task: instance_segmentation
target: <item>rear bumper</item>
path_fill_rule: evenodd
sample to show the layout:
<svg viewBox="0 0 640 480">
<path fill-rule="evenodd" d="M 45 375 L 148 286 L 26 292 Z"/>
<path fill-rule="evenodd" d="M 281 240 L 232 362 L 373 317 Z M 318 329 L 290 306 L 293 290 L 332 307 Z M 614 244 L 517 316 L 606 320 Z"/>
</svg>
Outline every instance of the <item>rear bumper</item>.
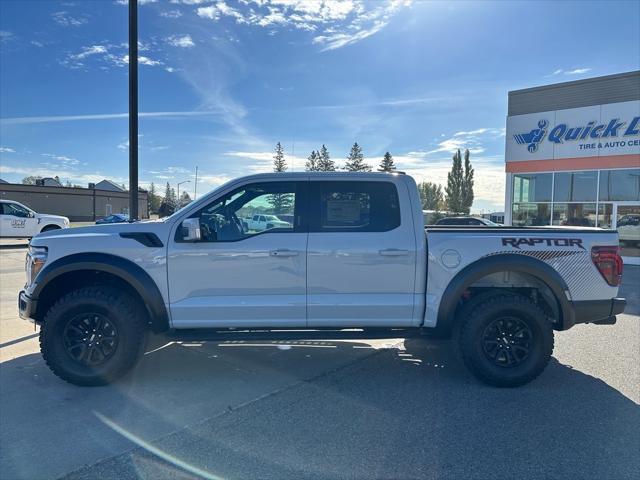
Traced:
<svg viewBox="0 0 640 480">
<path fill-rule="evenodd" d="M 586 323 L 590 323 L 606 325 L 611 325 L 616 323 L 616 315 L 623 313 L 626 305 L 626 299 L 622 298 L 614 298 L 605 300 L 581 301 L 572 302 L 574 312 L 573 319 L 565 319 L 563 330 L 570 328 L 575 324 Z"/>
<path fill-rule="evenodd" d="M 18 309 L 20 318 L 35 323 L 35 319 L 33 317 L 36 310 L 36 306 L 37 302 L 29 297 L 23 289 L 19 294 L 18 299 Z"/>
</svg>

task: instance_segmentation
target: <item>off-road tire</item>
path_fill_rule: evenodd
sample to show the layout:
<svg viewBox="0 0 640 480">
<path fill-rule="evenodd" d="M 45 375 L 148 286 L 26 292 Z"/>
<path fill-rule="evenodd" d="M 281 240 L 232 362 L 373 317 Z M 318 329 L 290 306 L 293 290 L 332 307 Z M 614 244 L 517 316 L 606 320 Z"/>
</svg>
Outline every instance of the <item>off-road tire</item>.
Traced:
<svg viewBox="0 0 640 480">
<path fill-rule="evenodd" d="M 529 383 L 542 373 L 549 361 L 554 348 L 554 338 L 552 326 L 542 309 L 527 297 L 516 294 L 496 294 L 474 305 L 472 309 L 462 309 L 454 327 L 453 337 L 456 353 L 472 374 L 482 382 L 497 387 L 515 387 Z M 484 340 L 488 328 L 500 318 L 514 318 L 528 327 L 531 338 L 527 343 L 530 352 L 520 363 L 513 366 L 498 365 L 485 353 Z"/>
<path fill-rule="evenodd" d="M 95 386 L 108 384 L 123 375 L 132 368 L 144 350 L 146 334 L 145 323 L 138 304 L 130 295 L 118 289 L 108 286 L 90 286 L 78 289 L 64 295 L 50 307 L 45 315 L 39 336 L 41 352 L 46 363 L 53 373 L 67 382 L 82 386 Z M 107 318 L 115 326 L 117 333 L 117 344 L 111 356 L 101 364 L 91 366 L 82 364 L 73 358 L 65 346 L 63 332 L 72 318 L 89 312 L 95 312 Z"/>
</svg>

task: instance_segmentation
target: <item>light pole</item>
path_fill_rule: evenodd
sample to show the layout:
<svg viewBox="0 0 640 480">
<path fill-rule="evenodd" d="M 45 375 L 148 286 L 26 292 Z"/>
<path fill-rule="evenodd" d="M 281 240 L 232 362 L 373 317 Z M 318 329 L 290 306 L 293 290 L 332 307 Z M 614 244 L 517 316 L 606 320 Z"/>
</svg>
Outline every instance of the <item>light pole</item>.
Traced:
<svg viewBox="0 0 640 480">
<path fill-rule="evenodd" d="M 129 0 L 129 185 L 130 221 L 134 221 L 138 219 L 138 48 L 137 17 L 137 0 Z"/>
<path fill-rule="evenodd" d="M 177 183 L 177 197 L 178 205 L 180 205 L 180 195 L 179 191 L 180 185 L 187 183 L 190 183 L 190 180 L 188 180 L 181 182 Z"/>
</svg>

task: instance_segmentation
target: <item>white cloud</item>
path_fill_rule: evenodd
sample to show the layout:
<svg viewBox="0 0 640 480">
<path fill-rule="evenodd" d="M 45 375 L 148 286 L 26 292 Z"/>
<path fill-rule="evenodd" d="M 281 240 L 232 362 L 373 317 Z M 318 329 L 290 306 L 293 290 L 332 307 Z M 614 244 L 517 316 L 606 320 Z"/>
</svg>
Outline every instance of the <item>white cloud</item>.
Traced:
<svg viewBox="0 0 640 480">
<path fill-rule="evenodd" d="M 0 153 L 15 153 L 15 150 L 13 148 L 5 147 L 0 147 Z"/>
<path fill-rule="evenodd" d="M 573 75 L 582 74 L 587 72 L 591 70 L 591 68 L 577 68 L 569 71 L 565 71 L 565 75 Z"/>
<path fill-rule="evenodd" d="M 68 27 L 69 26 L 77 27 L 85 24 L 88 22 L 88 18 L 85 16 L 71 16 L 68 12 L 64 11 L 56 12 L 51 14 L 52 19 L 57 23 L 62 26 Z"/>
<path fill-rule="evenodd" d="M 570 70 L 558 69 L 554 71 L 551 75 L 553 76 L 562 74 L 567 75 L 576 75 L 583 74 L 588 72 L 592 69 L 591 68 L 585 67 L 581 68 L 577 68 Z"/>
<path fill-rule="evenodd" d="M 380 0 L 376 2 L 366 2 L 362 0 L 244 0 L 235 8 L 231 7 L 223 0 L 219 0 L 213 4 L 197 7 L 196 12 L 198 16 L 216 21 L 224 17 L 234 18 L 236 23 L 263 27 L 269 29 L 269 34 L 275 34 L 279 28 L 293 28 L 312 32 L 323 29 L 321 33 L 313 38 L 313 43 L 320 45 L 323 51 L 337 49 L 360 41 L 378 32 L 387 25 L 393 15 L 401 9 L 410 5 L 412 0 Z"/>
<path fill-rule="evenodd" d="M 265 173 L 273 171 L 273 163 L 274 151 L 258 151 L 252 152 L 234 151 L 230 151 L 225 153 L 223 155 L 245 160 L 249 160 L 246 165 L 242 165 L 242 171 L 250 173 Z M 304 166 L 307 159 L 306 157 L 301 157 L 285 153 L 285 159 L 290 171 L 299 171 L 304 170 Z"/>
<path fill-rule="evenodd" d="M 421 154 L 428 155 L 443 152 L 452 153 L 459 149 L 468 149 L 473 154 L 479 154 L 485 151 L 484 143 L 488 140 L 494 140 L 504 136 L 506 132 L 501 128 L 479 128 L 479 129 L 468 131 L 460 131 L 455 133 L 449 138 L 444 139 L 437 144 L 436 148 L 421 152 L 412 152 L 417 155 Z"/>
<path fill-rule="evenodd" d="M 0 118 L 0 125 L 7 125 L 30 124 L 63 122 L 74 121 L 103 120 L 124 119 L 128 118 L 128 113 L 110 113 L 108 114 L 90 114 L 82 115 L 50 116 L 18 117 Z M 177 119 L 183 117 L 217 117 L 221 113 L 217 111 L 166 111 L 164 112 L 140 112 L 138 117 L 170 119 Z"/>
<path fill-rule="evenodd" d="M 189 34 L 183 35 L 172 35 L 165 40 L 171 45 L 175 47 L 190 48 L 196 46 Z"/>
<path fill-rule="evenodd" d="M 198 175 L 198 184 L 203 183 L 212 186 L 216 187 L 225 183 L 231 180 L 231 177 L 224 175 L 208 175 Z"/>
<path fill-rule="evenodd" d="M 0 43 L 2 43 L 10 41 L 13 37 L 13 33 L 9 31 L 1 30 L 0 31 Z"/>
<path fill-rule="evenodd" d="M 69 56 L 75 60 L 80 60 L 92 55 L 103 54 L 107 52 L 107 48 L 102 45 L 95 45 L 87 47 L 83 47 L 81 52 L 77 54 Z"/>
<path fill-rule="evenodd" d="M 164 11 L 160 13 L 160 17 L 161 16 L 165 18 L 178 18 L 182 16 L 182 12 L 179 10 L 167 10 L 169 11 Z"/>
<path fill-rule="evenodd" d="M 47 167 L 18 166 L 4 165 L 0 165 L 0 174 L 9 174 L 30 176 L 51 177 L 57 176 L 64 181 L 68 180 L 74 183 L 82 184 L 93 183 L 97 183 L 106 178 L 120 184 L 128 182 L 128 178 L 107 176 L 98 172 L 80 172 L 72 170 L 66 170 L 62 168 Z"/>
</svg>

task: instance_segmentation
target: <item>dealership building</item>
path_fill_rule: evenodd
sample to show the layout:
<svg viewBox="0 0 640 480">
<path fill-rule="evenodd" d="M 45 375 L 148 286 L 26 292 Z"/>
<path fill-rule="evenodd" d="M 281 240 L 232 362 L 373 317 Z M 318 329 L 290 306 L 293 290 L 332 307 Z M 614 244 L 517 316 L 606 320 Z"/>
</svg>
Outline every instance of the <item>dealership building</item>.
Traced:
<svg viewBox="0 0 640 480">
<path fill-rule="evenodd" d="M 521 226 L 544 225 L 564 225 L 615 228 L 619 231 L 623 256 L 627 263 L 640 263 L 640 71 L 624 73 L 556 84 L 509 92 L 505 158 L 506 172 L 505 224 Z"/>
</svg>

